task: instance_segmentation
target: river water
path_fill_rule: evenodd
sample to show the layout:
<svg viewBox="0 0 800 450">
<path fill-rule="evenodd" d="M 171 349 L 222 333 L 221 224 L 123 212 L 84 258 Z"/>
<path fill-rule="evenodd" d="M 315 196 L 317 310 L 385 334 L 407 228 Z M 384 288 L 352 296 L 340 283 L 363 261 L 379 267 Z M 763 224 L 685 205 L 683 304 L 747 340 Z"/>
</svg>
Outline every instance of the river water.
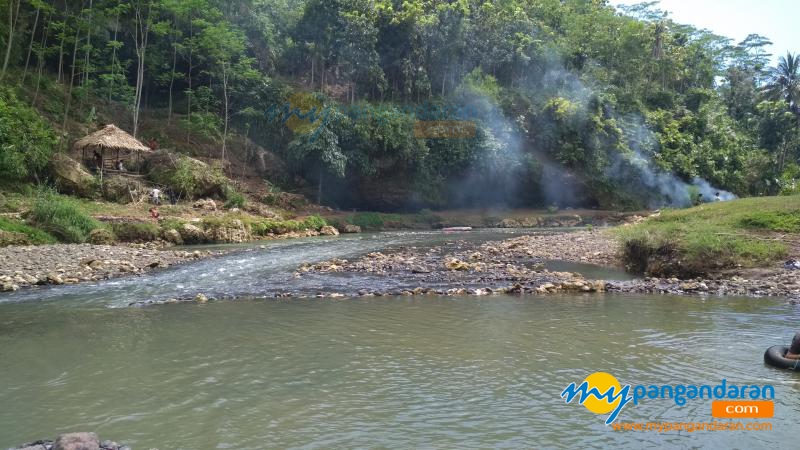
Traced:
<svg viewBox="0 0 800 450">
<path fill-rule="evenodd" d="M 795 374 L 766 367 L 761 360 L 765 347 L 789 340 L 800 316 L 800 309 L 780 299 L 698 298 L 657 296 L 571 295 L 548 297 L 403 297 L 277 300 L 254 298 L 268 284 L 291 283 L 291 271 L 301 262 L 356 254 L 394 245 L 428 245 L 453 239 L 434 234 L 401 233 L 324 241 L 287 242 L 160 272 L 144 277 L 0 296 L 0 449 L 67 431 L 90 430 L 140 449 L 176 450 L 294 448 L 468 448 L 595 447 L 742 448 L 793 447 L 800 418 L 800 378 Z M 775 385 L 775 415 L 771 431 L 617 432 L 604 425 L 604 418 L 559 398 L 562 389 L 596 371 L 610 372 L 624 384 L 719 384 L 723 377 L 729 383 Z M 621 421 L 711 421 L 710 401 L 697 399 L 682 406 L 660 398 L 625 407 Z M 243 297 L 233 302 L 171 305 L 143 309 L 120 308 L 131 301 L 200 290 Z M 362 283 L 353 279 L 310 280 L 309 292 L 329 283 Z M 471 239 L 497 238 L 476 233 Z"/>
</svg>

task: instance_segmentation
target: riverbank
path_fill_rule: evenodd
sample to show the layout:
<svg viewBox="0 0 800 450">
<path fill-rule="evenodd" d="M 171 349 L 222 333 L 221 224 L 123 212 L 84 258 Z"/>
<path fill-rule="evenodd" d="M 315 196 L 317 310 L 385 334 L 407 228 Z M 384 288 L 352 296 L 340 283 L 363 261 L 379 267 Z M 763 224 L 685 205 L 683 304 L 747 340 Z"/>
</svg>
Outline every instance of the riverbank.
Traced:
<svg viewBox="0 0 800 450">
<path fill-rule="evenodd" d="M 221 254 L 223 252 L 195 251 L 177 250 L 139 244 L 123 245 L 55 244 L 36 246 L 12 246 L 0 248 L 0 291 L 15 291 L 22 288 L 40 285 L 59 285 L 102 280 L 129 275 L 142 274 L 155 269 L 168 267 L 186 262 Z"/>
</svg>

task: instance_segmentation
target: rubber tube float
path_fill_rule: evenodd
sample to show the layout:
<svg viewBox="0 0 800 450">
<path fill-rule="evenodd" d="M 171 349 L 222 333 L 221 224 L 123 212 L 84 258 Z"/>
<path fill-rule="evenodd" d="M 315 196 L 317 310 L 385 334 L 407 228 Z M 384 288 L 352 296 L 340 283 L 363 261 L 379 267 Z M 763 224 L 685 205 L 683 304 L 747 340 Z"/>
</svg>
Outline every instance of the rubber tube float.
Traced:
<svg viewBox="0 0 800 450">
<path fill-rule="evenodd" d="M 800 359 L 787 359 L 785 356 L 789 349 L 789 346 L 777 345 L 767 349 L 764 355 L 764 362 L 767 364 L 777 368 L 800 371 Z"/>
</svg>

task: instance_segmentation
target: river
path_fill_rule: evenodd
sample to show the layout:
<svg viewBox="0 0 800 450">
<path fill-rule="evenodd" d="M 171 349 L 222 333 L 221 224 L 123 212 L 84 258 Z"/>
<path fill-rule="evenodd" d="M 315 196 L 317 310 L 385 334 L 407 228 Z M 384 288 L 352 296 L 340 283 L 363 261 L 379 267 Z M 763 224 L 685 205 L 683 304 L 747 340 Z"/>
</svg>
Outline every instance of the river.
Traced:
<svg viewBox="0 0 800 450">
<path fill-rule="evenodd" d="M 259 291 L 297 289 L 311 293 L 331 283 L 366 284 L 377 280 L 318 278 L 293 287 L 291 274 L 298 263 L 357 254 L 392 246 L 441 244 L 454 238 L 434 233 L 395 233 L 326 240 L 289 241 L 134 278 L 68 287 L 57 287 L 0 296 L 0 449 L 67 431 L 90 430 L 138 449 L 177 450 L 293 448 L 487 448 L 576 447 L 763 448 L 793 445 L 800 414 L 800 377 L 764 366 L 761 355 L 766 347 L 789 340 L 800 316 L 800 309 L 780 299 L 705 298 L 656 296 L 568 295 L 545 297 L 401 297 L 279 300 L 259 298 Z M 624 384 L 719 384 L 723 377 L 730 384 L 772 384 L 776 392 L 772 431 L 616 432 L 579 404 L 565 404 L 560 395 L 566 386 L 598 370 L 611 373 Z M 682 406 L 660 398 L 625 407 L 622 421 L 711 421 L 709 400 L 693 400 Z M 188 294 L 198 291 L 237 297 L 237 301 L 127 309 L 126 304 L 145 298 Z M 494 239 L 506 235 L 489 232 L 469 235 L 472 240 Z"/>
</svg>

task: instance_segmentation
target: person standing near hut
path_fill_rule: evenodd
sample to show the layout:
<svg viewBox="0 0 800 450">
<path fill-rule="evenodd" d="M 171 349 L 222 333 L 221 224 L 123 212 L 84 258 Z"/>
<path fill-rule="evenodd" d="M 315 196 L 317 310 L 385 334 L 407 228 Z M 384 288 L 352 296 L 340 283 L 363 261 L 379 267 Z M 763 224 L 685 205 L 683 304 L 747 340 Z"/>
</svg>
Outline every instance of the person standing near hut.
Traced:
<svg viewBox="0 0 800 450">
<path fill-rule="evenodd" d="M 155 187 L 151 190 L 150 197 L 151 200 L 154 205 L 159 206 L 161 203 L 161 190 L 157 187 Z"/>
</svg>

